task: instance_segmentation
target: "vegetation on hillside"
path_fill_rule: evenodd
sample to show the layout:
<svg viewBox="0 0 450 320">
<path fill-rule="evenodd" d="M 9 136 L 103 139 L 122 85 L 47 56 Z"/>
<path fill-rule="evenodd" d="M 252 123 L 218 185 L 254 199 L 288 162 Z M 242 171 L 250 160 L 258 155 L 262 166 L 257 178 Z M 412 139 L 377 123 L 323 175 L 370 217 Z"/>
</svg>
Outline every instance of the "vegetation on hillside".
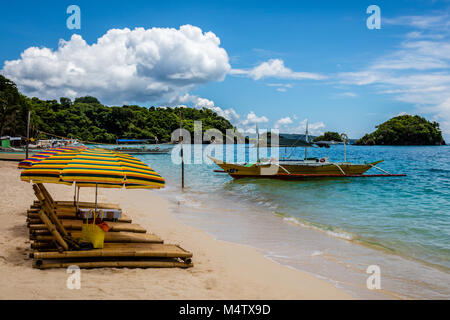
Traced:
<svg viewBox="0 0 450 320">
<path fill-rule="evenodd" d="M 7 135 L 23 135 L 26 131 L 26 124 L 29 105 L 26 97 L 20 94 L 15 84 L 10 80 L 1 75 L 0 76 L 0 136 Z"/>
<path fill-rule="evenodd" d="M 322 141 L 331 141 L 342 142 L 342 139 L 339 133 L 335 132 L 333 132 L 327 131 L 329 132 L 325 132 L 324 134 L 317 137 L 313 139 L 313 142 Z"/>
<path fill-rule="evenodd" d="M 354 143 L 358 145 L 440 145 L 445 144 L 438 122 L 431 122 L 420 116 L 403 115 L 392 118 L 380 125 L 376 126 L 377 130 L 364 136 Z"/>
<path fill-rule="evenodd" d="M 26 127 L 27 111 L 31 109 L 31 137 L 38 138 L 47 138 L 41 131 L 59 136 L 75 138 L 86 141 L 109 143 L 114 143 L 117 138 L 138 139 L 152 139 L 156 138 L 161 142 L 169 142 L 173 131 L 179 128 L 180 122 L 179 114 L 182 110 L 183 128 L 193 133 L 194 120 L 202 121 L 202 131 L 215 128 L 224 133 L 226 129 L 234 128 L 230 122 L 209 109 L 181 108 L 142 107 L 135 105 L 129 105 L 108 107 L 101 104 L 97 98 L 88 96 L 77 98 L 73 101 L 68 98 L 62 97 L 59 102 L 55 100 L 41 100 L 37 98 L 28 98 L 20 94 L 13 82 L 0 75 L 0 135 L 26 136 Z"/>
</svg>

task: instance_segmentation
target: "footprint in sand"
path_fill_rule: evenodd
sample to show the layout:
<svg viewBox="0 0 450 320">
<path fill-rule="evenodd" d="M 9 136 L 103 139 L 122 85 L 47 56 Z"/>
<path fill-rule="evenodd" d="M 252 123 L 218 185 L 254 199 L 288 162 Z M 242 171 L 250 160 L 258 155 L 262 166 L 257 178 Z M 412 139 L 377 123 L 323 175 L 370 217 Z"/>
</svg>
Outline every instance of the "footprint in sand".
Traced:
<svg viewBox="0 0 450 320">
<path fill-rule="evenodd" d="M 206 280 L 205 279 L 204 285 L 205 283 L 205 288 L 208 290 L 212 290 L 213 288 L 217 286 L 217 281 L 215 279 L 211 278 Z"/>
</svg>

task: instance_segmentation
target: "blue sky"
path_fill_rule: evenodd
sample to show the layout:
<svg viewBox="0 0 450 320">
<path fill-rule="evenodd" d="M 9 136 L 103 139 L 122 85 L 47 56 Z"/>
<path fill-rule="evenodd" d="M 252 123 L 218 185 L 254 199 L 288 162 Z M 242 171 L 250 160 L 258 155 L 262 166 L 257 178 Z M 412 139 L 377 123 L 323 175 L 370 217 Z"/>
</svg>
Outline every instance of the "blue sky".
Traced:
<svg viewBox="0 0 450 320">
<path fill-rule="evenodd" d="M 419 114 L 441 123 L 446 139 L 450 141 L 450 3 L 446 1 L 149 1 L 31 1 L 5 3 L 0 14 L 1 72 L 14 80 L 25 94 L 50 99 L 92 94 L 108 105 L 131 103 L 143 105 L 185 105 L 211 108 L 224 115 L 240 128 L 251 131 L 257 121 L 261 128 L 278 128 L 283 132 L 303 132 L 306 118 L 315 134 L 328 130 L 348 133 L 353 139 L 373 130 L 375 125 L 401 113 Z M 81 30 L 69 30 L 66 26 L 67 6 L 77 4 L 81 10 Z M 381 8 L 381 30 L 368 30 L 366 8 L 374 3 Z M 106 34 L 110 29 L 129 29 L 128 33 Z M 67 41 L 65 50 L 60 49 L 59 39 Z M 91 48 L 102 37 L 106 37 L 101 45 Z M 144 29 L 138 32 L 131 31 L 136 27 Z M 75 33 L 81 37 L 71 38 Z"/>
</svg>

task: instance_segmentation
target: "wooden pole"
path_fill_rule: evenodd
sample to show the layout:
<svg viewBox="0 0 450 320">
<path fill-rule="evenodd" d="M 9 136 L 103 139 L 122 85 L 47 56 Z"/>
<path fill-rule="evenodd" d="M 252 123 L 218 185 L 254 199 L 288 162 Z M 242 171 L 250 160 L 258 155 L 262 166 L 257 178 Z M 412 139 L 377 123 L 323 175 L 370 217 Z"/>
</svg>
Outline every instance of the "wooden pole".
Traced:
<svg viewBox="0 0 450 320">
<path fill-rule="evenodd" d="M 79 203 L 79 196 L 80 192 L 80 188 L 78 185 L 77 190 L 77 195 L 76 204 L 76 208 L 75 206 L 76 211 L 78 211 Z M 76 182 L 75 183 L 76 185 Z"/>
<path fill-rule="evenodd" d="M 141 258 L 192 258 L 193 254 L 176 245 L 153 243 L 109 243 L 102 249 L 98 249 L 82 251 L 66 251 L 61 253 L 59 252 L 36 252 L 32 255 L 34 259 L 59 259 L 82 258 L 102 257 L 105 258 L 124 258 L 126 257 Z"/>
<path fill-rule="evenodd" d="M 63 239 L 60 234 L 52 223 L 43 212 L 45 210 L 40 210 L 39 214 L 41 219 L 44 223 L 49 232 L 53 235 L 56 241 L 66 250 L 68 250 L 69 249 L 67 244 Z"/>
<path fill-rule="evenodd" d="M 74 263 L 81 268 L 119 268 L 123 267 L 128 268 L 174 268 L 176 267 L 181 268 L 185 268 L 194 267 L 190 259 L 186 259 L 185 262 L 179 262 L 174 260 L 162 261 L 154 261 L 150 260 L 146 261 L 106 261 L 78 262 Z M 73 262 L 56 262 L 48 261 L 44 262 L 41 260 L 36 260 L 33 265 L 34 268 L 42 269 L 59 268 L 66 268 L 74 264 Z"/>
<path fill-rule="evenodd" d="M 163 240 L 154 234 L 146 233 L 117 232 L 116 232 L 106 232 L 104 242 L 121 243 L 163 243 Z M 41 243 L 48 243 L 52 241 L 53 237 L 49 235 L 37 235 L 35 240 Z M 82 235 L 81 231 L 72 231 L 71 236 L 75 239 L 81 239 Z"/>
<path fill-rule="evenodd" d="M 179 140 L 180 146 L 181 164 L 181 188 L 184 189 L 184 160 L 183 149 L 182 125 L 182 112 L 180 109 L 180 135 Z"/>
<path fill-rule="evenodd" d="M 28 111 L 27 128 L 27 133 L 26 150 L 26 156 L 27 160 L 29 156 L 29 135 L 30 119 L 30 113 L 32 112 Z"/>
<path fill-rule="evenodd" d="M 33 185 L 33 188 L 36 196 L 39 200 L 41 204 L 41 211 L 40 209 L 39 215 L 42 221 L 47 225 L 46 221 L 43 220 L 41 214 L 43 210 L 48 216 L 49 221 L 52 221 L 56 227 L 57 231 L 63 235 L 61 236 L 67 236 L 68 234 L 67 232 L 54 211 L 54 207 L 49 204 L 42 193 L 40 191 L 37 185 Z M 50 229 L 48 231 L 52 232 Z M 62 246 L 65 248 L 63 244 Z"/>
<path fill-rule="evenodd" d="M 95 197 L 95 214 L 96 214 L 98 210 L 97 205 L 97 197 L 98 185 L 96 182 Z M 94 217 L 95 219 L 95 216 Z"/>
</svg>

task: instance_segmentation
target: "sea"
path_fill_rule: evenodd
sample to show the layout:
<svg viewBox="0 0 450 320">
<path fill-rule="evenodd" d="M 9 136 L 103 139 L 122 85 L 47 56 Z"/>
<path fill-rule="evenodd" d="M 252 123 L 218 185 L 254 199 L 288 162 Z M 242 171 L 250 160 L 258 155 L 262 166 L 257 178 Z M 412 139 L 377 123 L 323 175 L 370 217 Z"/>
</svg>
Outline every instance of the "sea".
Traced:
<svg viewBox="0 0 450 320">
<path fill-rule="evenodd" d="M 173 214 L 184 223 L 204 230 L 218 239 L 252 246 L 277 263 L 304 271 L 331 283 L 359 299 L 450 299 L 450 146 L 346 146 L 345 155 L 348 162 L 360 163 L 385 160 L 377 166 L 390 173 L 403 173 L 405 177 L 335 178 L 294 181 L 248 178 L 235 180 L 226 174 L 215 172 L 219 167 L 205 160 L 206 146 L 185 146 L 184 189 L 181 189 L 181 167 L 178 153 L 138 155 L 139 159 L 148 164 L 166 179 L 166 188 L 154 191 L 171 201 Z M 344 161 L 344 145 L 335 145 L 328 148 L 308 148 L 308 157 L 328 157 L 332 161 Z M 227 147 L 220 156 L 224 158 L 244 153 L 247 159 L 256 152 L 255 146 L 242 144 Z M 301 159 L 305 156 L 303 148 L 278 148 L 279 158 Z M 366 173 L 378 174 L 383 172 L 373 168 Z M 160 148 L 178 148 L 160 144 Z"/>
</svg>

